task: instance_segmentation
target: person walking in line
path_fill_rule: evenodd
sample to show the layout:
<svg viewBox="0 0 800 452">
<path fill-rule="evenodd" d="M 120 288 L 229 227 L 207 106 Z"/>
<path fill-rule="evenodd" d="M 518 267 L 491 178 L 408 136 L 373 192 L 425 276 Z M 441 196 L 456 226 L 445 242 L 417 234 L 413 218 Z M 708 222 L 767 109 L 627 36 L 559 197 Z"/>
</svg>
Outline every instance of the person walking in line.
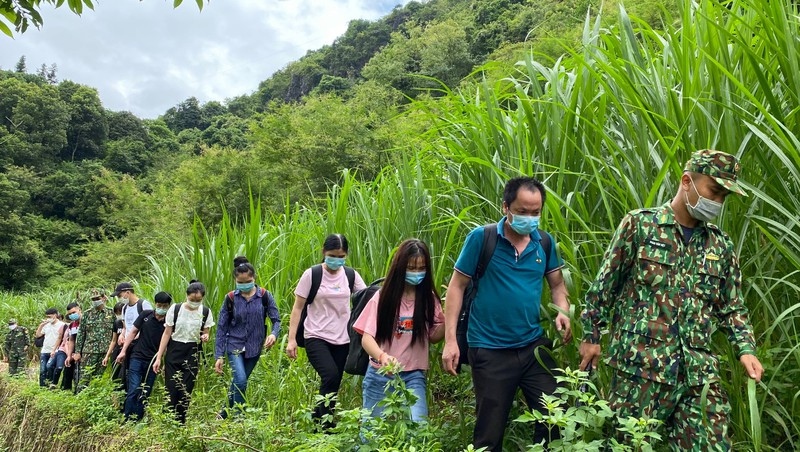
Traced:
<svg viewBox="0 0 800 452">
<path fill-rule="evenodd" d="M 329 397 L 337 393 L 340 387 L 349 348 L 348 322 L 351 308 L 350 299 L 351 294 L 366 287 L 362 278 L 353 268 L 343 266 L 350 248 L 345 236 L 341 234 L 329 234 L 323 243 L 322 252 L 323 263 L 305 270 L 298 283 L 295 293 L 296 298 L 291 314 L 286 352 L 289 358 L 297 359 L 298 339 L 304 340 L 307 358 L 320 377 L 321 382 L 319 392 L 320 396 Z M 335 401 L 326 402 L 320 401 L 314 409 L 313 418 L 319 422 L 323 422 L 323 429 L 329 429 L 334 425 L 329 420 L 335 406 Z M 305 309 L 307 317 L 300 323 Z M 299 328 L 305 332 L 298 338 Z"/>
<path fill-rule="evenodd" d="M 68 385 L 68 389 L 72 389 L 73 370 L 72 366 L 67 367 L 67 361 L 70 355 L 70 342 L 77 331 L 81 314 L 80 308 L 77 301 L 69 303 L 66 307 L 66 318 L 70 323 L 62 327 L 63 331 L 61 341 L 57 349 L 53 367 L 51 385 L 58 385 L 60 378 L 62 390 Z"/>
<path fill-rule="evenodd" d="M 122 310 L 123 330 L 118 336 L 118 345 L 121 346 L 123 341 L 127 337 L 127 333 L 132 327 L 135 321 L 144 310 L 153 310 L 151 303 L 147 300 L 138 296 L 135 292 L 134 286 L 129 282 L 121 282 L 116 287 L 111 296 L 117 298 L 124 303 Z M 128 360 L 121 362 L 117 374 L 117 376 L 123 380 L 123 387 L 126 387 L 127 376 Z M 134 348 L 136 344 L 136 338 L 129 347 Z"/>
<path fill-rule="evenodd" d="M 76 391 L 79 392 L 86 388 L 94 377 L 101 375 L 105 369 L 103 362 L 110 341 L 113 333 L 114 321 L 114 312 L 105 305 L 106 298 L 101 293 L 93 291 L 90 298 L 93 308 L 84 313 L 75 341 L 75 347 L 72 356 L 73 361 L 79 363 L 80 371 Z"/>
<path fill-rule="evenodd" d="M 280 333 L 281 322 L 278 309 L 272 294 L 265 289 L 258 287 L 255 282 L 255 269 L 249 262 L 240 262 L 234 269 L 234 277 L 237 289 L 226 295 L 218 316 L 215 350 L 215 371 L 221 375 L 223 371 L 224 357 L 227 357 L 233 375 L 228 394 L 228 408 L 221 411 L 219 417 L 225 419 L 231 409 L 240 414 L 244 405 L 248 380 L 259 360 L 263 349 L 269 350 L 275 343 Z M 272 324 L 271 331 L 267 334 L 266 322 L 268 318 Z"/>
<path fill-rule="evenodd" d="M 384 410 L 380 403 L 386 396 L 387 386 L 393 376 L 379 374 L 377 370 L 390 363 L 398 363 L 403 367 L 399 375 L 409 390 L 413 391 L 417 398 L 416 402 L 410 407 L 411 419 L 418 422 L 427 419 L 428 413 L 426 372 L 429 367 L 429 344 L 441 341 L 444 336 L 444 318 L 439 297 L 435 290 L 430 253 L 424 242 L 416 239 L 409 239 L 400 244 L 381 288 L 369 301 L 353 326 L 354 330 L 362 335 L 362 347 L 370 356 L 370 363 L 362 384 L 363 407 L 371 411 L 373 417 L 379 417 Z"/>
<path fill-rule="evenodd" d="M 711 336 L 717 325 L 724 330 L 748 376 L 759 382 L 764 369 L 755 355 L 756 346 L 746 307 L 741 297 L 741 275 L 734 245 L 729 236 L 713 223 L 729 194 L 747 195 L 738 183 L 739 163 L 734 156 L 717 150 L 699 150 L 686 162 L 675 197 L 662 206 L 632 211 L 623 218 L 614 235 L 595 279 L 586 294 L 586 306 L 581 316 L 584 334 L 580 349 L 582 368 L 597 364 L 601 353 L 601 331 L 610 327 L 611 338 L 606 361 L 613 370 L 608 399 L 610 407 L 622 417 L 651 418 L 665 422 L 666 442 L 673 451 L 731 450 L 731 441 L 728 429 L 730 407 L 720 383 L 720 362 L 711 349 Z"/>
<path fill-rule="evenodd" d="M 485 447 L 492 452 L 502 450 L 504 433 L 516 391 L 520 387 L 530 410 L 543 411 L 542 394 L 553 394 L 557 387 L 555 375 L 557 366 L 551 354 L 552 341 L 545 336 L 541 323 L 541 299 L 544 280 L 548 283 L 553 303 L 559 311 L 555 318 L 555 325 L 565 343 L 571 339 L 568 293 L 561 270 L 563 264 L 557 252 L 555 240 L 539 226 L 546 199 L 545 186 L 533 177 L 518 177 L 508 181 L 504 187 L 502 207 L 505 216 L 496 224 L 477 228 L 469 233 L 457 261 L 446 293 L 445 310 L 446 325 L 445 344 L 442 357 L 445 371 L 456 374 L 460 356 L 456 332 L 465 290 L 470 282 L 481 281 L 470 308 L 467 332 L 468 354 L 476 400 L 476 421 L 473 434 L 473 443 L 476 448 Z M 478 267 L 486 237 L 494 238 L 495 247 L 482 274 L 478 275 Z M 548 430 L 542 423 L 536 423 L 533 443 L 547 443 L 550 439 Z"/>
<path fill-rule="evenodd" d="M 122 363 L 127 359 L 130 364 L 128 371 L 128 383 L 124 408 L 125 418 L 129 420 L 141 420 L 144 415 L 145 404 L 151 393 L 157 374 L 150 368 L 158 351 L 165 328 L 165 321 L 168 310 L 172 303 L 171 294 L 161 291 L 154 296 L 155 307 L 154 311 L 146 310 L 141 313 L 130 330 L 116 359 L 116 363 Z M 131 351 L 130 345 L 138 335 L 139 339 L 137 347 Z M 127 358 L 127 353 L 131 354 L 130 359 Z"/>
<path fill-rule="evenodd" d="M 205 286 L 197 281 L 191 281 L 186 290 L 186 299 L 183 303 L 173 304 L 166 314 L 165 326 L 152 369 L 156 374 L 160 371 L 163 357 L 165 372 L 165 384 L 169 398 L 169 405 L 180 423 L 185 425 L 186 417 L 198 373 L 200 346 L 209 340 L 210 328 L 215 324 L 209 308 L 202 303 L 206 292 Z"/>
<path fill-rule="evenodd" d="M 48 383 L 52 378 L 47 376 L 48 362 L 55 357 L 56 350 L 64 323 L 58 320 L 58 309 L 50 307 L 45 312 L 46 318 L 39 325 L 35 333 L 35 338 L 43 338 L 40 354 L 40 361 L 39 384 L 42 387 L 46 387 Z"/>
<path fill-rule="evenodd" d="M 5 360 L 8 364 L 8 370 L 10 375 L 17 375 L 20 371 L 24 372 L 27 361 L 27 352 L 30 344 L 30 340 L 27 328 L 19 325 L 16 319 L 12 318 L 7 322 L 9 330 L 4 343 L 4 348 Z"/>
</svg>

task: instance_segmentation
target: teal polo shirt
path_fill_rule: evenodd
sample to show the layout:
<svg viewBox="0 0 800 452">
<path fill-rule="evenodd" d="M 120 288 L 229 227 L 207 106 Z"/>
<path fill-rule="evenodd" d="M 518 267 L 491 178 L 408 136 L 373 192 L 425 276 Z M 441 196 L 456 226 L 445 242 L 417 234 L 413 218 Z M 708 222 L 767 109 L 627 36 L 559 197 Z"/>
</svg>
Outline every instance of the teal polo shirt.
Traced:
<svg viewBox="0 0 800 452">
<path fill-rule="evenodd" d="M 478 291 L 472 305 L 467 336 L 468 346 L 493 349 L 517 348 L 527 346 L 544 334 L 540 324 L 540 307 L 544 275 L 561 268 L 563 263 L 557 253 L 555 240 L 551 240 L 550 261 L 545 263 L 546 255 L 541 244 L 538 230 L 531 232 L 531 241 L 519 256 L 513 245 L 505 238 L 503 227 L 507 217 L 503 217 L 497 224 L 498 238 L 496 248 L 478 284 Z M 481 226 L 469 232 L 454 269 L 470 278 L 474 276 L 483 244 L 483 231 Z"/>
</svg>

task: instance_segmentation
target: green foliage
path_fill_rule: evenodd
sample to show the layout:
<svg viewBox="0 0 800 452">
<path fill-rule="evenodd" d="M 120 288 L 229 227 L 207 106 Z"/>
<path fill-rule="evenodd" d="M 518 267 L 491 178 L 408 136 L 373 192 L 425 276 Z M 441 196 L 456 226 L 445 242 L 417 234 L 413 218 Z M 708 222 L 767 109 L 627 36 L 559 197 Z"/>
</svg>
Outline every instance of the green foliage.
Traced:
<svg viewBox="0 0 800 452">
<path fill-rule="evenodd" d="M 24 33 L 31 24 L 40 29 L 43 23 L 43 19 L 40 13 L 41 6 L 45 4 L 53 6 L 57 8 L 64 5 L 65 0 L 0 0 L 0 31 L 9 37 L 13 37 L 13 32 Z M 85 8 L 93 10 L 95 1 L 91 0 L 67 0 L 66 3 L 69 9 L 74 13 L 78 15 L 82 14 Z M 201 11 L 205 3 L 204 0 L 194 0 Z M 173 5 L 177 8 L 184 0 L 173 0 Z M 20 72 L 25 72 L 24 59 L 23 64 Z"/>
</svg>

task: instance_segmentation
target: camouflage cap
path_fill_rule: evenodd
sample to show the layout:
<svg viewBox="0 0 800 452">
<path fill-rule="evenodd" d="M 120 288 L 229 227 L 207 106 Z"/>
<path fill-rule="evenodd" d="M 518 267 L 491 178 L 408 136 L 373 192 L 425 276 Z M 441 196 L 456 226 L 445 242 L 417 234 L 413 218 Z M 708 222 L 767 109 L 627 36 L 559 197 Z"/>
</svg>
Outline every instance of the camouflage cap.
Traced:
<svg viewBox="0 0 800 452">
<path fill-rule="evenodd" d="M 736 157 L 730 154 L 720 151 L 707 149 L 694 152 L 689 160 L 685 163 L 684 171 L 704 174 L 712 177 L 715 181 L 728 190 L 739 195 L 747 196 L 746 192 L 740 186 L 737 181 L 737 177 L 740 170 L 740 166 Z"/>
<path fill-rule="evenodd" d="M 8 320 L 8 324 L 11 325 L 17 324 L 17 320 L 15 318 L 11 318 Z"/>
</svg>

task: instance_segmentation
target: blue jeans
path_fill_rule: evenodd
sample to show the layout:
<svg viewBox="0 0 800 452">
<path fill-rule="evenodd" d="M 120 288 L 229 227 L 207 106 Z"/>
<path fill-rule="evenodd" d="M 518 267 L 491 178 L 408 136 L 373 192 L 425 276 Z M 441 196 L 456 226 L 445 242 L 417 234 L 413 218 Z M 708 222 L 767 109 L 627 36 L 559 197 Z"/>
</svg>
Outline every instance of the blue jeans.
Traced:
<svg viewBox="0 0 800 452">
<path fill-rule="evenodd" d="M 127 419 L 134 418 L 138 420 L 144 416 L 144 403 L 149 397 L 153 387 L 156 375 L 150 367 L 150 362 L 138 359 L 130 359 L 127 374 L 127 392 L 124 407 L 124 414 Z"/>
<path fill-rule="evenodd" d="M 378 404 L 386 397 L 386 385 L 394 378 L 379 374 L 371 364 L 368 368 L 362 384 L 363 407 L 372 410 L 372 417 L 381 417 L 384 407 Z M 411 415 L 411 419 L 416 422 L 425 420 L 428 416 L 428 412 L 426 388 L 426 376 L 423 370 L 414 370 L 401 372 L 400 377 L 405 383 L 407 389 L 411 390 L 417 397 L 417 401 L 410 407 Z"/>
<path fill-rule="evenodd" d="M 236 354 L 229 352 L 227 355 L 232 371 L 232 381 L 228 393 L 228 407 L 237 409 L 240 413 L 242 404 L 244 406 L 248 379 L 260 359 L 260 355 L 249 358 L 245 358 L 243 353 Z M 226 410 L 223 410 L 221 414 L 223 418 L 227 416 Z"/>
<path fill-rule="evenodd" d="M 56 385 L 60 377 L 61 373 L 65 366 L 66 357 L 66 353 L 61 350 L 57 351 L 55 356 L 50 359 L 47 364 L 47 368 L 46 372 L 49 382 Z"/>
<path fill-rule="evenodd" d="M 48 366 L 51 357 L 49 353 L 40 353 L 40 363 L 39 384 L 41 387 L 45 387 L 47 382 L 51 379 L 50 374 L 53 367 Z M 55 360 L 53 360 L 53 364 L 55 364 Z"/>
</svg>

